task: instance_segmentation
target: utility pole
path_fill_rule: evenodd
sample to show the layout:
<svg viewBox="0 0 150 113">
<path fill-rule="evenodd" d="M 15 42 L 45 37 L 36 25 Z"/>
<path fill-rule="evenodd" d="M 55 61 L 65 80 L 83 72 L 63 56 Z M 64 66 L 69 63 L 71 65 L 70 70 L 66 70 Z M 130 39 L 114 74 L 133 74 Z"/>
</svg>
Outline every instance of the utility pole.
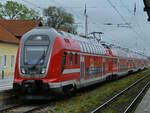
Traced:
<svg viewBox="0 0 150 113">
<path fill-rule="evenodd" d="M 88 34 L 88 22 L 87 24 L 88 20 L 88 15 L 86 15 L 85 18 L 85 34 L 86 38 Z"/>
<path fill-rule="evenodd" d="M 85 4 L 85 8 L 84 12 L 85 20 L 85 37 L 87 37 L 88 31 L 88 18 L 86 6 L 86 2 Z"/>
</svg>

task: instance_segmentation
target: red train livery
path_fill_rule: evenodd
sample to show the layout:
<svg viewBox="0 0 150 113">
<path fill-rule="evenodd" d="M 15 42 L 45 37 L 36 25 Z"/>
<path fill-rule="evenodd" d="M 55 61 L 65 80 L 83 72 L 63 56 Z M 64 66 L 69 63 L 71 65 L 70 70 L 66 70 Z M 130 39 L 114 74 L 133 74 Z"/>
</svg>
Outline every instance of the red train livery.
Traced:
<svg viewBox="0 0 150 113">
<path fill-rule="evenodd" d="M 84 87 L 110 79 L 114 79 L 127 74 L 133 72 L 146 68 L 148 65 L 148 59 L 144 56 L 128 50 L 124 50 L 117 47 L 110 47 L 105 44 L 100 43 L 92 39 L 87 39 L 61 31 L 57 31 L 51 28 L 40 27 L 32 30 L 25 34 L 22 38 L 19 45 L 16 62 L 15 73 L 13 87 L 16 90 L 21 92 L 24 97 L 33 98 L 44 98 L 45 96 L 68 93 L 80 88 Z"/>
</svg>

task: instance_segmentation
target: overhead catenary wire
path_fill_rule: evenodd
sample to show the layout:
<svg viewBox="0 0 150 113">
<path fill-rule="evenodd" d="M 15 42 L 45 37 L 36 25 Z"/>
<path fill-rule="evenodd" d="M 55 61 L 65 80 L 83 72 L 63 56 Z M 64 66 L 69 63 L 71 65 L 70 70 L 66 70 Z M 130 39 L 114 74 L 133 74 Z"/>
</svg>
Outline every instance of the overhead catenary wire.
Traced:
<svg viewBox="0 0 150 113">
<path fill-rule="evenodd" d="M 140 31 L 144 38 L 145 36 L 146 37 L 138 21 L 138 19 L 137 19 L 135 14 L 133 15 L 132 11 L 126 6 L 125 5 L 123 1 L 121 0 L 120 1 L 121 5 L 122 4 L 125 9 L 127 9 L 128 13 L 132 16 L 130 17 L 134 17 L 137 25 L 139 27 Z M 146 39 L 147 38 L 145 38 L 145 39 Z"/>
<path fill-rule="evenodd" d="M 105 29 L 101 26 L 100 25 L 100 24 L 93 21 L 92 23 L 92 19 L 93 20 L 89 15 L 89 19 L 92 25 L 93 23 L 96 27 L 97 25 L 97 28 L 101 29 L 102 33 L 103 31 L 105 36 L 106 35 L 108 39 L 109 37 L 109 41 L 110 40 L 115 44 L 117 45 L 115 46 L 122 46 L 126 47 L 127 44 L 129 46 L 127 47 L 134 48 L 132 47 L 126 43 L 124 42 L 126 41 L 122 41 L 122 43 L 118 42 L 118 40 L 114 40 L 114 36 L 109 32 L 107 31 L 110 31 Z M 123 43 L 124 43 L 124 44 L 123 45 Z"/>
<path fill-rule="evenodd" d="M 30 1 L 30 2 L 26 0 L 24 0 L 22 1 L 30 5 L 31 5 L 36 8 L 41 10 L 42 11 L 46 8 L 43 8 Z M 59 3 L 54 0 L 53 1 L 51 0 L 49 1 L 52 2 L 56 5 L 54 6 L 62 7 L 62 6 L 63 5 Z M 67 7 L 68 8 L 72 9 L 72 7 Z M 63 8 L 67 8 L 65 7 L 63 7 Z M 73 12 L 75 11 L 73 10 L 72 10 Z M 79 7 L 82 8 L 84 7 Z M 74 8 L 76 8 L 75 6 Z M 59 5 L 58 6 L 58 4 L 59 4 Z M 77 14 L 78 14 L 78 13 L 77 12 Z M 78 17 L 79 19 L 79 16 Z M 80 23 L 80 22 L 79 21 L 79 23 Z"/>
<path fill-rule="evenodd" d="M 27 0 L 22 0 L 25 2 L 41 10 L 45 9 L 41 7 L 30 1 L 30 2 Z M 130 24 L 128 24 L 128 23 L 124 17 L 122 15 L 113 4 L 112 4 L 118 13 L 121 17 L 124 22 L 128 25 L 130 26 Z M 77 13 L 72 9 L 77 7 L 64 7 L 68 9 L 69 8 L 70 9 L 78 15 L 79 15 L 78 18 L 80 16 L 81 17 L 84 15 L 80 13 Z M 57 2 L 57 4 L 55 0 L 54 0 L 57 5 L 58 4 L 61 2 Z M 97 7 L 93 7 L 91 8 L 95 8 Z M 51 0 L 50 0 L 51 2 L 53 1 Z M 60 5 L 61 7 L 63 6 L 61 5 Z M 91 22 L 89 21 L 88 21 L 89 23 Z M 111 35 L 110 35 L 111 37 L 113 36 Z M 107 0 L 109 1 L 111 0 Z M 106 29 L 105 31 L 107 31 Z M 137 35 L 139 35 L 138 33 Z M 82 8 L 82 7 L 81 6 L 81 8 Z M 83 8 L 84 8 L 84 7 L 83 6 Z M 96 24 L 95 23 L 95 25 L 96 25 Z M 133 29 L 133 31 L 134 31 L 134 30 Z M 135 32 L 136 32 L 136 31 L 135 30 Z M 141 39 L 141 38 L 140 37 L 140 39 Z"/>
<path fill-rule="evenodd" d="M 126 20 L 118 10 L 112 3 L 110 0 L 107 0 L 108 2 L 114 10 L 118 13 L 121 18 L 125 23 L 126 24 L 128 24 L 130 26 Z"/>
<path fill-rule="evenodd" d="M 41 10 L 45 9 L 43 8 L 42 7 L 37 5 L 30 1 L 26 0 L 21 0 L 24 2 L 35 7 L 36 8 L 40 9 Z"/>
<path fill-rule="evenodd" d="M 126 20 L 118 10 L 115 6 L 115 4 L 114 6 L 110 0 L 107 0 L 107 1 L 111 6 L 119 15 L 121 18 L 125 23 L 126 24 L 128 25 L 137 36 L 137 38 L 141 39 L 142 41 L 141 37 L 143 36 L 140 37 L 141 34 L 138 33 Z"/>
<path fill-rule="evenodd" d="M 128 43 L 124 44 L 117 42 L 117 40 L 112 40 L 114 39 L 112 35 L 113 34 L 106 34 L 109 38 L 111 40 L 117 44 L 120 45 L 126 46 L 127 44 Z M 76 14 L 80 16 L 80 17 L 84 16 L 84 14 L 80 12 Z M 73 11 L 71 12 L 77 13 L 75 12 L 74 11 L 72 8 L 69 8 Z M 98 23 L 96 24 L 95 25 L 100 27 L 101 28 L 99 25 Z M 60 5 L 60 3 L 58 3 L 57 6 L 59 4 L 59 6 L 63 6 L 61 5 L 63 4 Z M 93 19 L 89 19 L 91 20 L 87 22 L 90 24 L 90 21 Z M 104 30 L 103 28 L 103 31 L 108 31 L 109 30 Z M 129 47 L 131 47 L 130 45 Z M 66 8 L 66 7 L 65 6 L 65 8 Z M 88 16 L 88 18 L 89 18 L 89 17 Z M 107 33 L 108 33 L 109 32 L 107 32 Z"/>
<path fill-rule="evenodd" d="M 98 23 L 93 23 L 95 26 L 97 26 L 102 29 L 103 32 L 104 31 L 105 32 L 104 35 L 106 35 L 108 39 L 108 38 L 116 44 L 120 46 L 123 46 L 126 47 L 126 45 L 128 45 L 128 47 L 133 48 L 133 47 L 131 47 L 130 45 L 129 46 L 127 42 L 124 41 L 122 41 L 122 43 L 118 42 L 118 40 L 114 40 L 114 36 L 110 32 L 108 32 L 109 31 L 103 28 L 102 26 L 99 25 Z M 107 32 L 107 33 L 106 33 Z"/>
<path fill-rule="evenodd" d="M 44 8 L 42 8 L 35 4 L 26 0 L 23 0 L 25 2 L 37 8 L 41 9 L 42 11 Z M 72 7 L 69 7 L 69 9 L 71 9 L 71 11 L 73 11 L 75 13 L 79 16 L 81 17 L 84 16 L 84 14 L 80 12 L 80 13 L 77 13 L 75 12 Z M 110 40 L 111 40 L 119 45 L 123 45 L 119 43 L 112 39 L 111 37 Z M 62 6 L 62 4 L 59 3 L 56 3 L 56 1 L 54 0 L 55 3 L 56 4 L 58 5 L 59 4 L 59 6 Z M 65 6 L 64 8 L 66 8 Z M 111 35 L 108 35 L 111 36 Z M 85 8 L 83 7 L 83 8 Z M 51 0 L 50 0 L 51 1 Z M 68 8 L 68 7 L 67 8 Z M 98 24 L 97 24 L 98 25 Z M 106 30 L 105 30 L 106 31 Z"/>
<path fill-rule="evenodd" d="M 34 3 L 32 3 L 26 0 L 23 0 L 25 2 L 32 5 L 33 6 L 35 7 L 43 10 L 44 9 L 34 4 Z M 78 15 L 80 15 L 80 16 L 84 16 L 84 14 L 78 13 Z M 62 6 L 62 4 L 59 3 L 57 3 L 57 6 L 59 4 L 59 6 Z M 72 9 L 72 7 L 69 7 L 73 12 L 75 11 Z M 56 1 L 54 0 L 55 3 L 56 4 Z M 51 0 L 50 0 L 51 1 Z M 65 7 L 66 8 L 66 7 Z M 68 8 L 68 7 L 67 8 Z"/>
<path fill-rule="evenodd" d="M 117 41 L 119 40 L 114 40 L 114 37 L 112 36 L 113 35 L 108 32 L 110 30 L 105 30 L 102 26 L 101 27 L 99 23 L 97 23 L 94 21 L 95 22 L 91 24 L 93 24 L 99 28 L 100 28 L 104 31 L 108 33 L 106 34 L 109 38 L 110 39 L 114 42 L 119 45 L 125 46 L 125 48 L 127 44 L 129 46 L 127 47 L 134 48 L 132 47 L 126 42 L 126 44 L 125 41 L 126 40 L 122 41 L 123 43 L 121 43 Z M 93 16 L 92 19 L 89 15 L 88 18 L 90 19 L 89 23 L 93 20 Z M 125 43 L 125 44 L 123 44 L 124 42 Z M 104 32 L 104 34 L 105 34 L 105 33 Z"/>
<path fill-rule="evenodd" d="M 137 35 L 136 40 L 138 38 L 139 39 L 145 42 L 144 38 L 143 40 L 142 40 L 143 36 L 140 36 L 142 33 L 141 34 L 136 31 L 126 20 L 124 17 L 123 15 L 122 17 L 122 15 L 117 8 L 114 6 L 117 11 L 118 12 L 120 13 L 118 13 L 120 17 L 121 15 L 121 18 L 127 25 L 131 27 L 132 31 Z M 68 8 L 72 10 L 71 12 L 72 12 L 77 15 L 79 16 L 77 16 L 78 18 L 81 17 L 82 19 L 83 14 L 81 14 L 81 12 L 76 13 L 73 9 L 72 7 L 64 7 L 68 9 Z M 57 4 L 55 0 L 54 0 L 56 4 L 58 5 L 60 2 L 57 2 Z M 110 38 L 111 36 L 113 38 L 112 34 L 110 34 Z M 42 8 L 39 8 L 39 6 L 36 7 L 40 9 Z M 61 7 L 64 5 L 60 5 Z M 53 1 L 51 0 L 50 0 L 51 2 Z M 108 1 L 112 2 L 109 0 L 108 0 Z M 88 21 L 89 23 L 91 22 L 89 21 Z M 146 42 L 147 44 L 149 43 L 147 42 Z M 141 29 L 140 26 L 139 28 Z M 75 6 L 74 8 L 76 8 Z M 107 31 L 106 29 L 105 31 Z M 118 41 L 117 39 L 116 41 Z M 123 45 L 122 43 L 121 45 Z M 31 4 L 30 3 L 30 5 L 31 5 Z M 34 4 L 34 6 L 35 6 L 35 5 Z M 112 6 L 111 5 L 111 7 L 112 7 Z M 96 25 L 96 24 L 95 23 L 95 25 Z M 138 26 L 139 26 L 139 25 L 138 24 Z M 125 46 L 126 46 L 126 45 L 125 44 Z M 128 46 L 129 46 L 129 45 L 128 44 Z"/>
<path fill-rule="evenodd" d="M 149 45 L 150 44 L 149 41 L 147 39 L 143 31 L 141 25 L 140 25 L 135 13 L 136 13 L 135 7 L 137 6 L 135 5 L 135 7 L 134 7 L 134 15 L 131 10 L 127 6 L 125 6 L 124 2 L 122 0 L 120 0 L 120 2 L 126 10 L 127 9 L 128 12 L 131 15 L 131 17 L 135 18 L 136 24 L 139 29 L 142 35 L 142 37 L 141 38 L 143 38 L 144 42 L 146 42 Z M 144 53 L 145 48 L 142 48 L 143 52 Z M 137 46 L 137 42 L 136 42 L 136 46 Z M 136 4 L 136 3 L 135 3 Z M 146 41 L 145 41 L 146 40 Z"/>
</svg>

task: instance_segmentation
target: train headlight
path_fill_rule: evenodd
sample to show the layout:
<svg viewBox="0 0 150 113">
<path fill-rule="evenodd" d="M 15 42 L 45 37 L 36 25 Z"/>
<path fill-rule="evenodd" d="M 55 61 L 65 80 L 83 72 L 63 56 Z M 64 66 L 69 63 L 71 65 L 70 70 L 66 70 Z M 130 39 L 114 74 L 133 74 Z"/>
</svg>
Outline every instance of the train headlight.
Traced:
<svg viewBox="0 0 150 113">
<path fill-rule="evenodd" d="M 23 74 L 26 74 L 26 72 L 24 68 L 22 68 L 21 71 Z"/>
<path fill-rule="evenodd" d="M 42 67 L 41 74 L 43 74 L 47 71 L 45 70 L 47 69 L 43 68 Z"/>
</svg>

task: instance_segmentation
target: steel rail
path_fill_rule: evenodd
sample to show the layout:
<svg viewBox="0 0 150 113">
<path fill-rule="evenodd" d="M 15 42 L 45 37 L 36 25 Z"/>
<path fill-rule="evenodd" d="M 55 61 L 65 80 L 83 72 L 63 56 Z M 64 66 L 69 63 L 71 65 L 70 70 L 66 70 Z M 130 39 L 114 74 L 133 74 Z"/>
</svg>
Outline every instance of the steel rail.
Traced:
<svg viewBox="0 0 150 113">
<path fill-rule="evenodd" d="M 32 113 L 32 112 L 43 108 L 49 105 L 47 104 L 43 104 L 45 105 L 40 105 L 33 108 L 29 110 L 22 112 L 23 113 Z"/>
<path fill-rule="evenodd" d="M 128 90 L 134 86 L 141 81 L 150 74 L 146 74 L 146 75 L 139 79 L 135 82 L 126 88 L 124 89 L 120 92 L 107 101 L 92 111 L 91 113 L 95 113 L 99 110 L 105 106 L 113 100 Z"/>
<path fill-rule="evenodd" d="M 0 112 L 2 112 L 12 109 L 16 107 L 22 106 L 24 104 L 12 104 L 14 105 L 9 105 L 5 106 L 2 108 L 0 108 Z"/>
<path fill-rule="evenodd" d="M 12 109 L 15 109 L 16 107 L 16 109 L 23 106 L 23 104 L 16 104 L 14 105 L 9 105 L 2 108 L 0 108 L 0 112 L 3 112 L 8 111 Z M 36 110 L 41 109 L 44 107 L 48 106 L 48 104 L 43 104 L 45 105 L 41 105 L 33 107 L 32 109 L 26 110 L 23 112 L 22 110 L 22 113 L 30 113 Z"/>
<path fill-rule="evenodd" d="M 144 92 L 150 83 L 150 82 L 148 82 L 141 91 L 131 103 L 124 112 L 125 113 L 127 113 L 135 103 L 143 92 Z"/>
</svg>

